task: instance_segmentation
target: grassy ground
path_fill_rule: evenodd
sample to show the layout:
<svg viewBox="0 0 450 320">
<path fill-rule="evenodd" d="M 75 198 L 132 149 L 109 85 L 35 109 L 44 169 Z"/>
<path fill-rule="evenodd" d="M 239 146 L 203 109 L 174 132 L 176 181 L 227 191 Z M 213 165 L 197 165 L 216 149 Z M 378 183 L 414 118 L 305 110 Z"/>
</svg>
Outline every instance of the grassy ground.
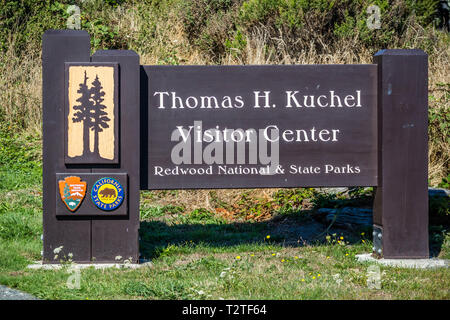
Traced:
<svg viewBox="0 0 450 320">
<path fill-rule="evenodd" d="M 326 226 L 312 219 L 310 199 L 298 199 L 307 194 L 323 205 L 324 199 L 308 190 L 301 189 L 272 196 L 272 202 L 259 200 L 262 208 L 271 205 L 271 216 L 260 219 L 246 216 L 234 217 L 232 223 L 220 209 L 215 213 L 201 207 L 187 212 L 174 204 L 157 205 L 162 193 L 142 192 L 141 203 L 141 251 L 144 257 L 151 259 L 152 266 L 137 270 L 100 270 L 88 269 L 80 271 L 80 289 L 69 289 L 66 283 L 72 274 L 68 268 L 58 271 L 30 270 L 25 267 L 33 261 L 40 260 L 42 224 L 41 195 L 41 171 L 39 162 L 35 160 L 40 151 L 31 139 L 4 134 L 2 138 L 2 159 L 4 164 L 0 168 L 0 284 L 23 290 L 44 299 L 294 299 L 450 299 L 450 269 L 428 270 L 415 270 L 381 267 L 381 289 L 370 289 L 367 284 L 369 264 L 356 262 L 355 254 L 371 251 L 370 229 L 349 230 L 332 228 L 328 234 L 324 233 Z M 434 225 L 429 229 L 434 256 L 450 259 L 450 235 L 443 226 Z M 247 198 L 248 211 L 263 210 Z M 340 201 L 365 201 L 363 196 L 359 195 L 354 199 Z M 304 203 L 295 208 L 295 201 Z M 176 199 L 181 195 L 173 194 L 172 198 Z"/>
</svg>

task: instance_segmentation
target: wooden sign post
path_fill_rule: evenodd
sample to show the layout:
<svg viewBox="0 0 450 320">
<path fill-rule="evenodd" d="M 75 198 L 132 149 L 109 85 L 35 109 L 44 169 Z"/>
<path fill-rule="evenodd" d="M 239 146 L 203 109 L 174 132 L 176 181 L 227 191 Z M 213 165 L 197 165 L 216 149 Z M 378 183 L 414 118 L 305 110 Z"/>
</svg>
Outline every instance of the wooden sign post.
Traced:
<svg viewBox="0 0 450 320">
<path fill-rule="evenodd" d="M 44 33 L 43 42 L 44 258 L 45 263 L 56 263 L 54 249 L 61 248 L 58 259 L 71 254 L 76 262 L 95 262 L 139 261 L 139 189 L 308 187 L 325 186 L 373 186 L 377 188 L 374 217 L 374 254 L 388 258 L 428 258 L 427 149 L 427 55 L 420 50 L 386 50 L 375 54 L 375 64 L 361 65 L 222 66 L 139 66 L 139 56 L 134 51 L 120 50 L 99 51 L 90 56 L 89 36 L 85 31 L 51 30 Z"/>
<path fill-rule="evenodd" d="M 43 164 L 44 250 L 43 260 L 47 263 L 56 263 L 72 254 L 73 261 L 85 263 L 94 262 L 120 262 L 126 260 L 137 262 L 139 258 L 138 233 L 139 227 L 139 154 L 140 70 L 139 57 L 134 51 L 99 51 L 90 57 L 90 38 L 87 32 L 68 30 L 50 30 L 43 35 Z M 53 250 L 62 247 L 57 259 Z M 85 184 L 84 197 L 79 197 Z M 74 210 L 70 210 L 71 203 L 77 206 Z"/>
<path fill-rule="evenodd" d="M 427 56 L 422 50 L 382 50 L 375 55 L 374 60 L 378 67 L 378 181 L 374 205 L 374 245 L 376 254 L 389 258 L 429 258 L 428 229 L 428 72 L 428 61 Z"/>
</svg>

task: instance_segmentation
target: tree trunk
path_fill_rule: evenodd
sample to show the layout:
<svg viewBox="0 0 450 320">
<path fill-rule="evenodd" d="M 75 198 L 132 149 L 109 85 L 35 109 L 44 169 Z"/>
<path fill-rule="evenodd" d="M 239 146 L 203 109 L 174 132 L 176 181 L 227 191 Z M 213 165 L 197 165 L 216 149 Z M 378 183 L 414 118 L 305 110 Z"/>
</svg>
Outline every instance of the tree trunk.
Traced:
<svg viewBox="0 0 450 320">
<path fill-rule="evenodd" d="M 98 137 L 99 139 L 99 134 L 97 130 L 94 130 L 94 154 L 98 156 L 100 156 L 99 153 L 99 144 Z"/>
<path fill-rule="evenodd" d="M 90 153 L 89 144 L 89 128 L 87 124 L 87 123 L 86 119 L 83 123 L 83 154 L 85 155 Z"/>
</svg>

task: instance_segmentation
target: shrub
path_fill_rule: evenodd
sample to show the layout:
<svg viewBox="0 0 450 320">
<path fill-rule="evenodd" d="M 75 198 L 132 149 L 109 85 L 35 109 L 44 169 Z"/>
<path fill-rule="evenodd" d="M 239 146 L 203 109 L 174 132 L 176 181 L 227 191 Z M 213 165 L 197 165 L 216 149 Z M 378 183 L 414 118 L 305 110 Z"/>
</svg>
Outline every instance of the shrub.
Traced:
<svg viewBox="0 0 450 320">
<path fill-rule="evenodd" d="M 371 55 L 380 49 L 389 48 L 421 48 L 429 54 L 430 68 L 430 122 L 429 126 L 430 166 L 430 183 L 436 185 L 449 174 L 449 109 L 450 89 L 445 69 L 449 60 L 448 48 L 450 39 L 449 33 L 433 30 L 437 0 L 214 0 L 85 0 L 0 0 L 0 117 L 0 121 L 11 125 L 14 132 L 31 131 L 38 141 L 41 128 L 41 77 L 40 59 L 42 34 L 48 28 L 66 28 L 68 5 L 75 4 L 81 8 L 81 26 L 90 33 L 93 51 L 100 49 L 135 49 L 141 56 L 141 64 L 172 64 L 275 63 L 370 63 Z M 367 6 L 376 4 L 381 10 L 381 29 L 371 30 L 367 27 Z"/>
<path fill-rule="evenodd" d="M 1 0 L 0 11 L 0 51 L 5 51 L 13 41 L 16 52 L 19 56 L 28 47 L 40 48 L 41 38 L 45 30 L 50 29 L 65 29 L 68 18 L 72 13 L 68 12 L 69 5 L 77 4 L 81 9 L 81 27 L 91 33 L 92 43 L 94 48 L 123 48 L 123 42 L 115 28 L 114 23 L 108 19 L 108 15 L 98 13 L 104 13 L 105 3 L 107 8 L 114 8 L 121 4 L 125 4 L 125 1 L 115 0 L 99 0 L 83 1 L 61 0 L 57 1 L 47 0 L 40 1 L 30 0 Z"/>
<path fill-rule="evenodd" d="M 40 47 L 41 36 L 45 30 L 50 29 L 63 28 L 68 17 L 63 3 L 47 0 L 43 1 L 25 0 L 2 0 L 0 7 L 0 51 L 5 51 L 10 43 L 14 40 L 16 52 L 20 54 L 30 42 L 34 43 L 35 47 Z"/>
<path fill-rule="evenodd" d="M 436 225 L 450 225 L 450 197 L 430 197 L 429 202 L 429 213 L 430 223 Z"/>
<path fill-rule="evenodd" d="M 250 35 L 262 27 L 269 35 L 270 44 L 275 47 L 282 41 L 290 55 L 295 57 L 300 50 L 312 46 L 319 51 L 329 50 L 342 38 L 358 38 L 361 48 L 369 48 L 374 51 L 382 48 L 386 48 L 397 42 L 401 44 L 408 40 L 403 38 L 409 26 L 413 21 L 425 28 L 433 22 L 438 0 L 400 1 L 377 0 L 373 1 L 365 0 L 354 1 L 350 0 L 335 1 L 323 0 L 287 0 L 283 1 L 273 0 L 249 0 L 245 1 L 231 0 L 212 1 L 208 0 L 197 0 L 186 3 L 183 18 L 186 33 L 193 44 L 208 52 L 214 60 L 220 60 L 227 48 L 233 47 L 236 37 L 245 34 Z M 366 11 L 369 6 L 374 4 L 380 8 L 381 28 L 377 30 L 369 30 L 366 22 L 370 15 Z M 238 46 L 244 42 L 239 41 Z"/>
<path fill-rule="evenodd" d="M 233 8 L 241 1 L 235 0 L 194 0 L 183 3 L 182 8 L 184 12 L 182 19 L 184 27 L 187 37 L 191 42 L 194 45 L 212 56 L 223 55 L 226 50 L 226 41 L 235 34 L 234 23 L 232 17 Z"/>
</svg>

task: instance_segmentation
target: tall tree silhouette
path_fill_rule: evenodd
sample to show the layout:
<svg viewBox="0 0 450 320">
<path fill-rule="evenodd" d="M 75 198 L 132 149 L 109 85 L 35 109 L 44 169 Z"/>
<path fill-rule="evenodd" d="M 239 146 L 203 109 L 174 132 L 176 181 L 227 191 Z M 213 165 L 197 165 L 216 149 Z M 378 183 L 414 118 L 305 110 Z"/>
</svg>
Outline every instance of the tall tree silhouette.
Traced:
<svg viewBox="0 0 450 320">
<path fill-rule="evenodd" d="M 80 104 L 72 107 L 76 111 L 72 120 L 75 123 L 79 122 L 83 122 L 83 154 L 89 152 L 89 131 L 92 126 L 91 115 L 91 111 L 93 107 L 93 101 L 89 98 L 91 98 L 91 93 L 88 87 L 87 82 L 88 78 L 85 70 L 84 77 L 84 82 L 80 84 L 77 93 L 82 94 L 76 101 Z"/>
<path fill-rule="evenodd" d="M 107 117 L 108 113 L 104 110 L 108 107 L 102 104 L 105 93 L 106 92 L 102 91 L 103 88 L 97 74 L 95 80 L 92 82 L 92 86 L 90 90 L 91 98 L 93 102 L 93 106 L 90 114 L 91 118 L 90 128 L 94 131 L 94 154 L 99 155 L 99 132 L 102 132 L 104 128 L 109 128 L 109 125 L 106 123 L 111 120 Z"/>
</svg>

